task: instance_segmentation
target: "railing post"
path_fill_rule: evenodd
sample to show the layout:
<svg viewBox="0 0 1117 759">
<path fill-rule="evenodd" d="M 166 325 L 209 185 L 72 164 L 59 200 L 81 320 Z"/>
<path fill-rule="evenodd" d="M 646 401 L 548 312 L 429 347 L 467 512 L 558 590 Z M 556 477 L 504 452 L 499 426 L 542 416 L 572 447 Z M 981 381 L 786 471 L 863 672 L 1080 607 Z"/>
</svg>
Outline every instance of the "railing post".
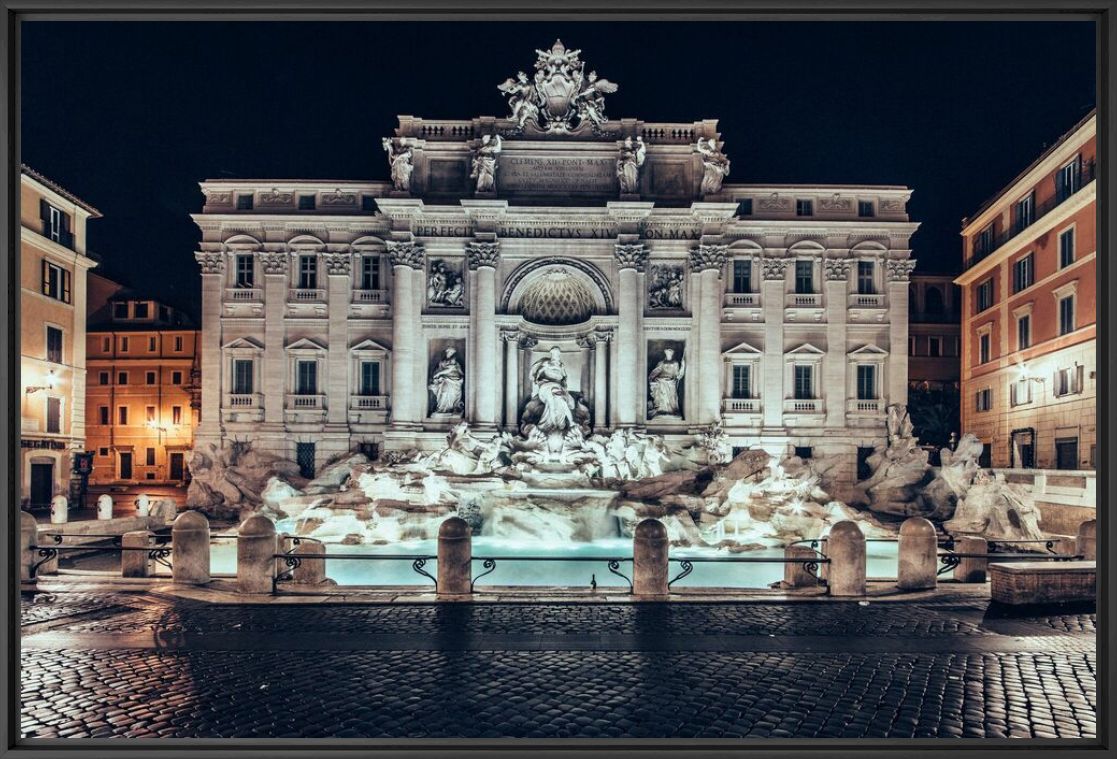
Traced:
<svg viewBox="0 0 1117 759">
<path fill-rule="evenodd" d="M 634 533 L 633 558 L 633 594 L 638 597 L 651 598 L 668 596 L 668 583 L 669 547 L 666 527 L 656 519 L 644 519 L 636 527 Z"/>
<path fill-rule="evenodd" d="M 149 577 L 152 573 L 152 561 L 149 557 L 149 551 L 125 550 L 121 552 L 121 577 Z M 146 531 L 134 531 L 125 533 L 122 538 L 122 547 L 127 549 L 140 547 L 151 548 L 153 544 L 153 532 Z"/>
<path fill-rule="evenodd" d="M 52 524 L 64 524 L 68 522 L 68 502 L 65 495 L 60 494 L 53 497 L 50 504 L 50 515 Z"/>
<path fill-rule="evenodd" d="M 276 572 L 276 564 L 275 555 L 278 551 L 278 538 L 274 523 L 269 519 L 261 515 L 254 515 L 243 521 L 238 528 L 237 541 L 237 583 L 239 593 L 272 593 L 272 585 Z"/>
<path fill-rule="evenodd" d="M 931 589 L 937 587 L 938 549 L 937 537 L 934 525 L 927 519 L 920 517 L 910 517 L 902 523 L 899 533 L 898 556 L 898 589 L 907 591 Z"/>
<path fill-rule="evenodd" d="M 790 561 L 784 564 L 784 585 L 789 588 L 816 587 L 819 583 L 819 577 L 807 571 L 805 562 L 816 561 L 820 557 L 815 550 L 807 546 L 799 545 L 790 545 L 785 548 L 785 558 Z M 821 564 L 816 565 L 821 568 Z"/>
<path fill-rule="evenodd" d="M 962 557 L 954 570 L 954 577 L 958 582 L 967 583 L 982 583 L 986 581 L 988 563 L 988 559 L 984 558 Z M 959 539 L 956 544 L 958 553 L 965 554 L 988 554 L 988 540 L 980 537 L 966 536 Z"/>
<path fill-rule="evenodd" d="M 36 552 L 30 548 L 37 543 L 38 525 L 33 515 L 26 511 L 21 510 L 20 525 L 20 577 L 21 583 L 33 584 L 38 579 L 31 576 L 31 568 L 36 560 Z"/>
<path fill-rule="evenodd" d="M 113 517 L 113 502 L 112 497 L 106 493 L 100 495 L 97 500 L 97 520 L 111 520 Z"/>
<path fill-rule="evenodd" d="M 210 580 L 210 529 L 208 520 L 199 512 L 191 510 L 184 512 L 176 518 L 172 527 L 172 578 L 174 583 L 183 584 L 207 584 Z"/>
<path fill-rule="evenodd" d="M 1084 560 L 1096 560 L 1096 520 L 1089 520 L 1080 524 L 1078 530 L 1076 540 L 1076 553 L 1082 556 Z"/>
<path fill-rule="evenodd" d="M 472 564 L 471 543 L 472 529 L 467 522 L 459 517 L 450 517 L 440 524 L 438 536 L 437 561 L 437 593 L 440 598 L 471 597 L 471 580 Z"/>
<path fill-rule="evenodd" d="M 843 520 L 833 526 L 827 538 L 827 555 L 830 560 L 828 576 L 828 588 L 831 596 L 864 596 L 866 592 L 866 544 L 864 535 L 854 521 Z"/>
</svg>

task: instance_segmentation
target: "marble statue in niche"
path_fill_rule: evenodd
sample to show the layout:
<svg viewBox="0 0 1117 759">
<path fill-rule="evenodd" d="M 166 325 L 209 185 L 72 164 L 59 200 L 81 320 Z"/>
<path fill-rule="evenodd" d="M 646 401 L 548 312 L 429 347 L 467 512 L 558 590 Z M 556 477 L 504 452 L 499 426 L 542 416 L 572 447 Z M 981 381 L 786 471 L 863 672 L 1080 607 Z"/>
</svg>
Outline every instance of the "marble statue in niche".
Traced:
<svg viewBox="0 0 1117 759">
<path fill-rule="evenodd" d="M 450 263 L 444 260 L 438 259 L 431 262 L 428 278 L 428 303 L 434 305 L 452 307 L 461 307 L 463 303 L 464 292 L 461 272 Z"/>
<path fill-rule="evenodd" d="M 706 140 L 699 138 L 696 145 L 697 152 L 701 155 L 704 171 L 700 192 L 704 195 L 714 194 L 720 192 L 723 180 L 728 176 L 730 169 L 730 161 L 718 146 L 716 141 L 713 137 Z"/>
<path fill-rule="evenodd" d="M 535 362 L 531 367 L 532 393 L 522 416 L 525 437 L 532 427 L 544 433 L 563 433 L 572 429 L 588 427 L 589 411 L 585 405 L 578 402 L 568 389 L 568 373 L 562 360 L 560 348 L 556 346 L 551 348 L 547 356 Z"/>
<path fill-rule="evenodd" d="M 637 194 L 639 186 L 639 172 L 645 161 L 646 153 L 646 146 L 642 137 L 637 137 L 635 143 L 631 137 L 626 137 L 617 160 L 616 171 L 620 186 L 620 193 L 625 194 Z"/>
<path fill-rule="evenodd" d="M 456 356 L 456 349 L 448 346 L 443 353 L 443 357 L 438 363 L 433 373 L 428 387 L 433 396 L 433 413 L 459 413 L 464 409 L 463 395 L 464 375 L 462 367 Z"/>
<path fill-rule="evenodd" d="M 476 180 L 476 193 L 495 193 L 495 176 L 497 169 L 497 156 L 502 150 L 502 141 L 500 136 L 484 135 L 479 146 L 475 149 L 470 177 Z"/>
<path fill-rule="evenodd" d="M 658 265 L 652 267 L 648 298 L 648 306 L 652 309 L 681 309 L 683 305 L 682 299 L 683 285 L 683 270 L 681 266 Z"/>
<path fill-rule="evenodd" d="M 398 144 L 389 137 L 382 140 L 383 148 L 387 153 L 392 181 L 395 191 L 410 192 L 410 179 L 414 168 L 412 162 L 413 153 L 411 147 Z"/>
<path fill-rule="evenodd" d="M 685 373 L 685 360 L 680 361 L 674 358 L 675 352 L 674 348 L 664 348 L 664 357 L 656 366 L 649 375 L 649 419 L 662 415 L 680 416 L 679 389 L 679 384 Z"/>
</svg>

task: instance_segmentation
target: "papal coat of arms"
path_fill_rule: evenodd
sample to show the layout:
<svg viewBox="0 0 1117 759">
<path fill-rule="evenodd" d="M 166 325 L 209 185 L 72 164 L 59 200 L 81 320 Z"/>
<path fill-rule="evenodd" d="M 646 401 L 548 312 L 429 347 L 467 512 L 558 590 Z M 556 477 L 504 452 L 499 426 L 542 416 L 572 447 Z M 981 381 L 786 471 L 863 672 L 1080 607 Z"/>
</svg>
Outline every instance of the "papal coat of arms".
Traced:
<svg viewBox="0 0 1117 759">
<path fill-rule="evenodd" d="M 556 41 L 550 50 L 537 50 L 534 79 L 530 80 L 524 72 L 518 72 L 517 77 L 508 79 L 497 89 L 509 96 L 510 116 L 522 131 L 527 124 L 541 131 L 566 133 L 578 130 L 587 124 L 597 131 L 607 120 L 604 111 L 604 95 L 616 92 L 618 85 L 597 76 L 595 71 L 584 73 L 585 64 L 579 59 L 580 50 L 567 50 L 560 39 Z"/>
</svg>

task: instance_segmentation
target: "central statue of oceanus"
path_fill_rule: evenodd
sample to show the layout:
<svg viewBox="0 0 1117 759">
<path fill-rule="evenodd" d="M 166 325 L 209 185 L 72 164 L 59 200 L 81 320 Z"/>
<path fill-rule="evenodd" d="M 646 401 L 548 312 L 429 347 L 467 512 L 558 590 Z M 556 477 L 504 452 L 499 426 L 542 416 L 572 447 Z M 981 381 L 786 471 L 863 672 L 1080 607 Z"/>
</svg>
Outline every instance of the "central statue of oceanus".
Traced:
<svg viewBox="0 0 1117 759">
<path fill-rule="evenodd" d="M 509 97 L 510 117 L 522 131 L 528 123 L 537 130 L 561 133 L 571 132 L 588 124 L 597 131 L 607 120 L 604 110 L 604 95 L 616 92 L 619 86 L 597 75 L 595 71 L 584 72 L 585 65 L 579 58 L 580 50 L 567 50 L 560 40 L 556 41 L 550 50 L 537 50 L 534 80 L 521 71 L 497 87 Z"/>
<path fill-rule="evenodd" d="M 551 348 L 547 356 L 536 361 L 531 368 L 532 394 L 524 409 L 521 422 L 521 434 L 525 437 L 545 437 L 560 448 L 564 440 L 569 443 L 568 438 L 577 438 L 579 443 L 590 430 L 589 424 L 590 414 L 588 407 L 569 391 L 567 370 L 561 358 L 561 350 L 556 346 Z"/>
</svg>

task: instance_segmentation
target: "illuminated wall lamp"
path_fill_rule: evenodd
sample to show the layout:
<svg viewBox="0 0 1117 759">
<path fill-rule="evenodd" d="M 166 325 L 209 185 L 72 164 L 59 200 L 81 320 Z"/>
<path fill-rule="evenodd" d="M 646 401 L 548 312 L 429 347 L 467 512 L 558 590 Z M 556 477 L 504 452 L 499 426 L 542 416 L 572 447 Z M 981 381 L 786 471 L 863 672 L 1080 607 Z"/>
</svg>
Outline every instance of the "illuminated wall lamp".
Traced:
<svg viewBox="0 0 1117 759">
<path fill-rule="evenodd" d="M 50 370 L 47 375 L 46 384 L 38 386 L 31 386 L 27 387 L 25 392 L 29 395 L 39 391 L 52 391 L 55 387 L 55 379 L 54 370 Z"/>
</svg>

